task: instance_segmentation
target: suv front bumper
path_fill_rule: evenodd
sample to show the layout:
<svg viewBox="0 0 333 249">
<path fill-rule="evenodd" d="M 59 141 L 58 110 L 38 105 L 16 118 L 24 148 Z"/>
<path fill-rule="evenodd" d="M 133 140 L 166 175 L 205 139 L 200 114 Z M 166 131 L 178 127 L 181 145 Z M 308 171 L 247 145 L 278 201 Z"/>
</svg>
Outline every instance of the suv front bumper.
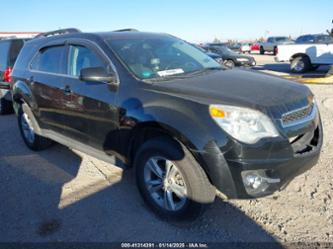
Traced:
<svg viewBox="0 0 333 249">
<path fill-rule="evenodd" d="M 292 142 L 287 141 L 267 144 L 254 148 L 248 145 L 241 145 L 237 144 L 237 151 L 241 151 L 242 157 L 237 157 L 233 151 L 235 146 L 231 145 L 232 149 L 224 153 L 220 150 L 214 141 L 205 147 L 205 151 L 198 156 L 206 166 L 206 171 L 214 186 L 227 197 L 230 199 L 246 199 L 266 196 L 283 189 L 297 176 L 303 173 L 315 165 L 318 161 L 323 140 L 322 128 L 320 120 L 315 128 L 299 136 L 299 138 Z"/>
</svg>

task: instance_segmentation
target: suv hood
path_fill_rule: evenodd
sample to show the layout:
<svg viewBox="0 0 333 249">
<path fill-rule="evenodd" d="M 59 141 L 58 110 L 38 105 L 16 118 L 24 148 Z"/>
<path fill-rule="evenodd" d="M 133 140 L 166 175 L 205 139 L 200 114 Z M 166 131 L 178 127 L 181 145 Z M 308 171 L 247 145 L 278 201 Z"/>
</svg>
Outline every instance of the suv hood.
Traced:
<svg viewBox="0 0 333 249">
<path fill-rule="evenodd" d="M 261 73 L 246 70 L 236 69 L 229 70 L 211 71 L 196 77 L 166 81 L 154 84 L 153 88 L 163 94 L 171 95 L 206 104 L 223 104 L 247 107 L 259 110 L 274 118 L 280 118 L 282 114 L 308 105 L 309 100 L 312 93 L 306 86 L 276 77 Z"/>
</svg>

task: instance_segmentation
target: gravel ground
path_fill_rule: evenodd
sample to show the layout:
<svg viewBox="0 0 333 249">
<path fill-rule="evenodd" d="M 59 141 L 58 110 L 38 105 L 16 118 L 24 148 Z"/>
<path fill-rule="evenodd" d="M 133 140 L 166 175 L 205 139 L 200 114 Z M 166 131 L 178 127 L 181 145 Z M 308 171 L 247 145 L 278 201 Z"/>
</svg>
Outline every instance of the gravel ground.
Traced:
<svg viewBox="0 0 333 249">
<path fill-rule="evenodd" d="M 333 130 L 333 86 L 312 85 L 311 89 L 315 93 L 324 124 L 325 139 L 320 162 L 309 171 L 298 177 L 283 191 L 262 199 L 247 201 L 231 201 L 223 202 L 219 200 L 199 219 L 189 226 L 171 224 L 159 220 L 147 209 L 137 191 L 132 170 L 123 171 L 116 167 L 58 145 L 38 153 L 29 151 L 22 142 L 17 128 L 15 115 L 0 116 L 0 201 L 0 242 L 35 242 L 56 241 L 103 242 L 146 241 L 233 242 L 293 242 L 306 241 L 333 242 L 333 173 L 332 169 L 333 149 L 333 140 L 331 134 Z"/>
</svg>

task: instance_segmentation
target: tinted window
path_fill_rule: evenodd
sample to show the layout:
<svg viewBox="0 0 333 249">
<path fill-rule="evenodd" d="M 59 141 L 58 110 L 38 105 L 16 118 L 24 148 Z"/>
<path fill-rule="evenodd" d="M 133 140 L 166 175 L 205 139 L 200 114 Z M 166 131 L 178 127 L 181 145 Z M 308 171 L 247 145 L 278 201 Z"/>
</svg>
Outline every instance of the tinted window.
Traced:
<svg viewBox="0 0 333 249">
<path fill-rule="evenodd" d="M 24 41 L 22 40 L 17 40 L 13 42 L 10 50 L 9 62 L 9 66 L 12 67 L 13 67 L 18 56 L 24 44 Z"/>
<path fill-rule="evenodd" d="M 288 41 L 290 39 L 286 37 L 278 37 L 274 39 L 278 42 Z"/>
<path fill-rule="evenodd" d="M 63 65 L 64 59 L 64 53 L 65 49 L 64 46 L 56 46 L 52 47 L 49 47 L 41 50 L 37 56 L 34 59 L 31 65 L 31 68 L 35 70 L 46 72 L 57 73 L 63 73 L 62 69 L 64 64 Z"/>
<path fill-rule="evenodd" d="M 93 51 L 92 50 L 82 46 L 78 46 L 74 45 L 76 46 L 70 46 L 69 57 L 68 73 L 73 76 L 79 76 L 80 74 L 81 69 L 93 67 L 105 67 L 106 69 L 106 62 L 105 64 L 98 55 Z"/>
<path fill-rule="evenodd" d="M 0 68 L 3 72 L 7 67 L 8 59 L 8 53 L 10 46 L 10 41 L 3 41 L 5 42 L 0 42 Z"/>
<path fill-rule="evenodd" d="M 318 35 L 316 38 L 316 42 L 321 43 L 332 43 L 333 41 L 332 37 L 331 37 L 328 35 Z"/>
</svg>

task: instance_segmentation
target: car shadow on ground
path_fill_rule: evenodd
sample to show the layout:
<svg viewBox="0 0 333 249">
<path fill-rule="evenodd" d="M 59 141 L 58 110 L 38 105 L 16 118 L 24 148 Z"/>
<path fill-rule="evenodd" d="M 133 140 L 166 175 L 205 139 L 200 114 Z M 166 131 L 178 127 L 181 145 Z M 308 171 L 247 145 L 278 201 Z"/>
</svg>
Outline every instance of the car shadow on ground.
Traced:
<svg viewBox="0 0 333 249">
<path fill-rule="evenodd" d="M 127 170 L 114 181 L 99 174 L 98 178 L 90 167 L 95 167 L 92 163 L 65 147 L 58 145 L 41 152 L 33 152 L 28 150 L 23 143 L 16 126 L 14 116 L 2 116 L 0 120 L 0 132 L 5 135 L 0 137 L 0 198 L 3 202 L 0 206 L 0 242 L 123 242 L 127 241 L 140 242 L 277 242 L 275 238 L 239 209 L 229 203 L 218 200 L 212 205 L 202 217 L 190 224 L 171 224 L 157 218 L 145 205 L 136 188 L 133 170 Z M 75 185 L 68 184 L 78 178 L 82 181 Z M 70 188 L 74 187 L 75 191 Z"/>
</svg>

